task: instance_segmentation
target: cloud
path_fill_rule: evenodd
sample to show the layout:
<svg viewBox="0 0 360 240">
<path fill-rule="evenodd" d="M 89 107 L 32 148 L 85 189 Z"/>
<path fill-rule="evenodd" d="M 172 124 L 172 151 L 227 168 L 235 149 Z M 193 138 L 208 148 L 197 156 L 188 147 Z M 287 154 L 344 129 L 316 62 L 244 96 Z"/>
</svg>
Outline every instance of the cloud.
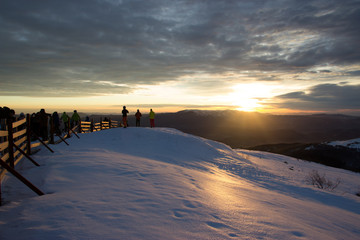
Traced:
<svg viewBox="0 0 360 240">
<path fill-rule="evenodd" d="M 360 109 L 360 85 L 348 85 L 326 84 L 321 84 L 312 87 L 306 91 L 302 91 L 292 92 L 275 97 L 279 101 L 276 105 L 276 107 L 287 108 L 299 110 L 327 111 L 332 112 L 348 110 L 356 110 Z"/>
<path fill-rule="evenodd" d="M 360 59 L 360 29 L 353 23 L 360 22 L 360 4 L 357 0 L 303 1 L 267 1 L 263 0 L 247 1 L 208 0 L 198 1 L 176 0 L 172 1 L 156 0 L 116 0 L 49 1 L 5 0 L 1 2 L 0 15 L 0 72 L 1 94 L 14 95 L 45 95 L 51 93 L 64 96 L 73 95 L 94 95 L 129 93 L 142 84 L 157 84 L 169 81 L 182 81 L 184 75 L 203 73 L 219 75 L 228 71 L 240 73 L 247 71 L 250 77 L 256 75 L 260 80 L 277 81 L 280 74 L 300 74 L 317 65 L 329 64 L 342 65 L 359 63 Z M 199 81 L 199 85 L 205 92 L 214 87 L 206 83 L 210 80 L 204 80 L 204 84 Z M 122 86 L 116 87 L 96 84 L 102 81 L 108 81 Z M 268 73 L 264 75 L 258 74 L 265 71 L 274 72 L 277 78 L 270 78 Z M 27 89 L 22 91 L 19 87 L 25 85 Z M 92 84 L 82 84 L 86 79 Z M 228 81 L 224 78 L 218 81 Z"/>
<path fill-rule="evenodd" d="M 348 74 L 352 76 L 360 76 L 360 70 L 356 71 L 349 71 Z"/>
</svg>

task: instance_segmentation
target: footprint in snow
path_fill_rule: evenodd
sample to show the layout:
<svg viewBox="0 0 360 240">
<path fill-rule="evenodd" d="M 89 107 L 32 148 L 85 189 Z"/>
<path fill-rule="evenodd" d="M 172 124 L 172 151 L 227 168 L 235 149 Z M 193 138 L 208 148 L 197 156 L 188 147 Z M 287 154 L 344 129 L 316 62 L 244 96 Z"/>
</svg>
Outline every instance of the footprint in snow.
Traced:
<svg viewBox="0 0 360 240">
<path fill-rule="evenodd" d="M 209 221 L 205 223 L 207 224 L 207 225 L 213 228 L 219 229 L 222 228 L 231 228 L 227 225 L 222 223 Z"/>
<path fill-rule="evenodd" d="M 202 206 L 201 203 L 199 203 L 195 201 L 183 200 L 183 203 L 185 207 L 192 208 L 197 208 Z"/>
</svg>

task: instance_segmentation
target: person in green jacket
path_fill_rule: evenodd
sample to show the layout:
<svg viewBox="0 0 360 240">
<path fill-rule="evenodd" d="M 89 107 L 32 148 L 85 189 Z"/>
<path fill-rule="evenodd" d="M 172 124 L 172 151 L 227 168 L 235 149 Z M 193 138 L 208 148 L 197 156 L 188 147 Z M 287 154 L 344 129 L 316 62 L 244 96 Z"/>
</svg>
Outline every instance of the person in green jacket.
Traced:
<svg viewBox="0 0 360 240">
<path fill-rule="evenodd" d="M 62 116 L 61 117 L 62 120 L 64 124 L 64 130 L 65 132 L 68 131 L 69 116 L 65 113 L 67 112 L 63 112 Z"/>
<path fill-rule="evenodd" d="M 151 128 L 155 127 L 155 111 L 154 113 L 152 109 L 150 109 L 149 117 L 150 119 L 150 126 Z"/>
<path fill-rule="evenodd" d="M 74 110 L 74 112 L 71 118 L 71 127 L 75 126 L 73 125 L 78 125 L 80 122 L 80 117 L 78 113 L 77 114 L 77 110 Z"/>
</svg>

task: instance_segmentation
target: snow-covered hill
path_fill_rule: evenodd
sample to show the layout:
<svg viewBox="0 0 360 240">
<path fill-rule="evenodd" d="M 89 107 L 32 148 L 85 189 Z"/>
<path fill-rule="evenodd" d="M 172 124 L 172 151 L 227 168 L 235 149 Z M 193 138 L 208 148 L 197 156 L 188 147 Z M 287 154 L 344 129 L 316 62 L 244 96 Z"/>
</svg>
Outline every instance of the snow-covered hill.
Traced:
<svg viewBox="0 0 360 240">
<path fill-rule="evenodd" d="M 360 175 L 352 172 L 328 167 L 275 154 L 245 150 L 234 150 L 223 144 L 183 133 L 174 129 L 162 128 L 129 128 L 125 129 L 115 129 L 80 135 L 81 139 L 74 138 L 69 139 L 70 147 L 63 144 L 53 146 L 54 154 L 44 149 L 32 157 L 42 165 L 38 168 L 25 159 L 18 168 L 25 177 L 48 194 L 38 197 L 9 174 L 3 186 L 3 198 L 8 203 L 0 208 L 0 239 L 203 239 L 360 239 L 360 198 L 355 195 L 360 189 Z M 332 192 L 315 188 L 307 184 L 305 180 L 314 169 L 329 179 L 341 179 L 341 184 Z"/>
<path fill-rule="evenodd" d="M 328 142 L 327 144 L 331 145 L 332 146 L 341 146 L 351 148 L 360 149 L 360 138 L 356 138 L 358 139 L 354 139 L 343 141 L 336 141 Z"/>
</svg>

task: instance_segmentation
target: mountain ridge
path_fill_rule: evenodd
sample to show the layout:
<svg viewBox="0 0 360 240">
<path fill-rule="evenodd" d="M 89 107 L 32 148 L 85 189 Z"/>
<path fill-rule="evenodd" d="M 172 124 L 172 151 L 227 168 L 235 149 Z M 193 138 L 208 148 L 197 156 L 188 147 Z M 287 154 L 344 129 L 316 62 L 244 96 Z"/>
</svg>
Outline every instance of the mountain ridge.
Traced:
<svg viewBox="0 0 360 240">
<path fill-rule="evenodd" d="M 182 131 L 188 133 L 225 143 L 234 148 L 247 148 L 267 144 L 290 143 L 311 143 L 332 141 L 339 140 L 346 140 L 360 137 L 360 117 L 338 114 L 291 115 L 276 115 L 253 112 L 243 112 L 231 110 L 184 110 L 174 113 L 162 113 L 156 114 L 155 123 L 156 127 L 171 127 Z M 98 119 L 110 116 L 114 120 L 122 121 L 121 115 L 90 115 L 90 118 Z M 144 113 L 141 122 L 141 126 L 149 127 L 148 114 Z M 135 125 L 135 120 L 134 113 L 129 113 L 128 120 L 130 127 Z"/>
</svg>

